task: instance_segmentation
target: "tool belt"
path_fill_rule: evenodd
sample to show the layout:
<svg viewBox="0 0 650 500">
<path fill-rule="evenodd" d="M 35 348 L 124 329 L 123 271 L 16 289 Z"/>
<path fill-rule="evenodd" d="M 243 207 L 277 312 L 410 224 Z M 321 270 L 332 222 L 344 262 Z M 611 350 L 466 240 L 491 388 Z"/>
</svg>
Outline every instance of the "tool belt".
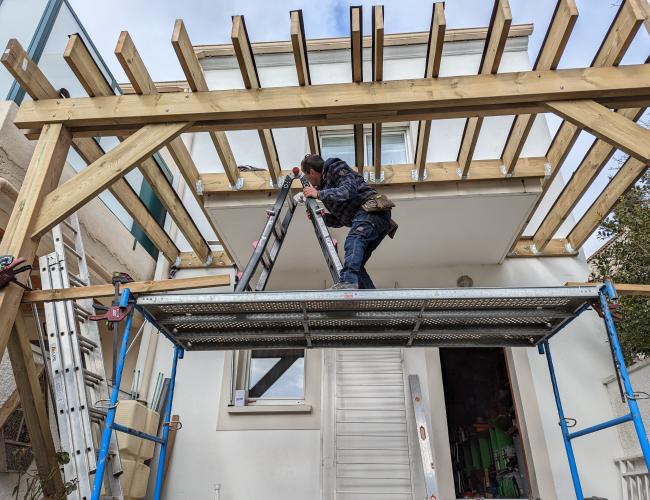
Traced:
<svg viewBox="0 0 650 500">
<path fill-rule="evenodd" d="M 363 202 L 360 208 L 366 212 L 369 213 L 391 210 L 395 205 L 388 197 L 379 193 L 375 193 L 377 194 L 372 195 Z"/>
</svg>

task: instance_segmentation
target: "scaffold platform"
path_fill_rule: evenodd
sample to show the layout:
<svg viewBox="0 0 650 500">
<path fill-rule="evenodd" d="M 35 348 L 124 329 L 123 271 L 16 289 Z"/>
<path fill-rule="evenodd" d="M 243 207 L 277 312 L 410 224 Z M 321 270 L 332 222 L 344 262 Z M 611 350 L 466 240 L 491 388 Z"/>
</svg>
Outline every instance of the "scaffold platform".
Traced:
<svg viewBox="0 0 650 500">
<path fill-rule="evenodd" d="M 599 291 L 597 286 L 576 287 L 416 289 L 294 291 L 253 292 L 245 293 L 161 294 L 138 296 L 137 306 L 173 342 L 187 350 L 214 350 L 279 348 L 394 347 L 440 347 L 535 346 L 549 338 L 591 304 L 598 301 Z"/>
</svg>

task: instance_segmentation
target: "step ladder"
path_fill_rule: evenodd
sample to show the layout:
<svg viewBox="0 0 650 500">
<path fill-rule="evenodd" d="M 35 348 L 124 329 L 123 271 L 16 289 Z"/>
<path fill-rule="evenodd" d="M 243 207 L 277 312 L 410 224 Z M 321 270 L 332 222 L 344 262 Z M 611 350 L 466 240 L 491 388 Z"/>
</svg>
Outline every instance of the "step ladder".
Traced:
<svg viewBox="0 0 650 500">
<path fill-rule="evenodd" d="M 234 291 L 238 292 L 255 291 L 264 291 L 271 272 L 277 259 L 295 211 L 297 207 L 295 200 L 289 195 L 293 181 L 298 177 L 303 187 L 310 186 L 309 181 L 297 166 L 291 173 L 282 179 L 282 185 L 273 208 L 267 211 L 267 220 L 259 240 L 254 243 L 254 251 L 243 272 L 238 277 L 238 281 Z M 314 230 L 332 277 L 336 284 L 339 280 L 339 276 L 342 266 L 333 240 L 322 217 L 322 212 L 315 199 L 307 198 L 305 202 Z M 251 284 L 257 278 L 256 286 L 252 289 Z"/>
<path fill-rule="evenodd" d="M 93 299 L 81 299 L 44 303 L 45 315 L 56 410 L 62 451 L 69 453 L 70 460 L 64 467 L 65 481 L 76 481 L 76 490 L 67 495 L 69 500 L 90 500 L 93 481 L 91 477 L 96 471 L 98 439 L 105 416 L 109 393 L 105 371 L 98 324 L 87 319 L 93 312 Z M 52 229 L 54 252 L 39 258 L 42 289 L 55 289 L 89 285 L 89 273 L 78 218 L 75 214 Z M 124 499 L 119 479 L 122 469 L 116 438 L 112 435 L 109 457 L 110 465 L 104 481 L 105 498 Z M 71 232 L 74 238 L 70 245 L 64 237 L 63 225 Z"/>
</svg>

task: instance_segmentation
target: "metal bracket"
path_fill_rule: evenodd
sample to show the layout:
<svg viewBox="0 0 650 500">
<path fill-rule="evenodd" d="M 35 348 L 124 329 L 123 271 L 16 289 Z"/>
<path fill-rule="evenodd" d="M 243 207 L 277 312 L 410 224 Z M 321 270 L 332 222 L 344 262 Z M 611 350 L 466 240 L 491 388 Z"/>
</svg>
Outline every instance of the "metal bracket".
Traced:
<svg viewBox="0 0 650 500">
<path fill-rule="evenodd" d="M 364 173 L 364 178 L 365 178 L 367 174 L 368 179 L 366 179 L 367 182 L 369 178 L 370 183 L 383 183 L 385 178 L 384 171 L 381 171 L 379 179 L 377 179 L 374 171 L 370 172 Z"/>
<path fill-rule="evenodd" d="M 273 182 L 273 179 L 269 179 L 270 184 L 272 188 L 280 188 L 282 187 L 286 176 L 279 176 L 276 183 Z"/>
<path fill-rule="evenodd" d="M 511 177 L 512 177 L 512 173 L 509 173 L 505 165 L 506 164 L 501 164 L 499 167 L 501 174 L 508 178 Z"/>
<path fill-rule="evenodd" d="M 575 253 L 576 250 L 573 248 L 571 244 L 567 241 L 565 244 L 565 251 L 568 253 Z"/>
<path fill-rule="evenodd" d="M 238 190 L 242 189 L 242 188 L 244 184 L 244 180 L 242 176 L 238 177 L 234 185 L 231 185 L 231 189 L 234 191 L 238 191 Z"/>
<path fill-rule="evenodd" d="M 425 169 L 423 173 L 423 176 L 420 178 L 418 174 L 418 170 L 414 169 L 412 170 L 411 171 L 411 177 L 413 181 L 423 181 L 427 180 L 428 174 L 427 170 Z"/>
<path fill-rule="evenodd" d="M 456 173 L 457 177 L 462 178 L 460 179 L 464 178 L 463 176 L 463 172 L 461 168 L 456 168 Z"/>
<path fill-rule="evenodd" d="M 530 249 L 533 254 L 538 255 L 540 253 L 536 245 L 537 244 L 532 243 L 530 246 Z"/>
<path fill-rule="evenodd" d="M 544 171 L 545 177 L 550 177 L 550 176 L 552 173 L 552 166 L 550 162 L 548 162 L 544 164 Z"/>
<path fill-rule="evenodd" d="M 203 195 L 203 191 L 202 182 L 200 179 L 197 179 L 195 183 L 195 190 L 197 195 Z"/>
</svg>

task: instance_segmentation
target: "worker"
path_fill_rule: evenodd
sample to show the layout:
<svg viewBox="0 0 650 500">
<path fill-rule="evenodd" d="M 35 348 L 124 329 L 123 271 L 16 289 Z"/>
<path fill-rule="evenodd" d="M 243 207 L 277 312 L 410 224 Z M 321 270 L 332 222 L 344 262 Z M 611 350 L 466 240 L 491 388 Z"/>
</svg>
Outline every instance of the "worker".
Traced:
<svg viewBox="0 0 650 500">
<path fill-rule="evenodd" d="M 363 176 L 351 169 L 346 162 L 338 158 L 331 158 L 326 161 L 319 155 L 307 154 L 301 163 L 301 169 L 312 184 L 303 188 L 304 197 L 320 200 L 329 212 L 324 214 L 324 223 L 330 227 L 351 227 L 344 245 L 345 257 L 339 280 L 331 289 L 376 289 L 365 268 L 367 262 L 386 235 L 393 237 L 397 229 L 397 224 L 391 219 L 391 209 L 395 205 L 385 196 L 380 194 L 365 182 Z"/>
</svg>

